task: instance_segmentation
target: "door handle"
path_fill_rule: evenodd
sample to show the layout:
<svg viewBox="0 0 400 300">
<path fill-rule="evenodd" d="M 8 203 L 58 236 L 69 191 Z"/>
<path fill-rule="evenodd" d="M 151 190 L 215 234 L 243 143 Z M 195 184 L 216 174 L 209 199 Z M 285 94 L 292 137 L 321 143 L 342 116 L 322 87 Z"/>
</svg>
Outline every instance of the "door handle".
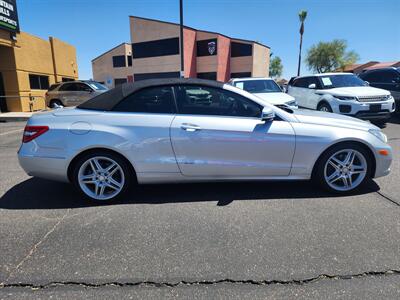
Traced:
<svg viewBox="0 0 400 300">
<path fill-rule="evenodd" d="M 184 123 L 182 124 L 181 125 L 181 129 L 182 129 L 189 132 L 193 132 L 202 129 L 197 125 L 192 124 Z"/>
</svg>

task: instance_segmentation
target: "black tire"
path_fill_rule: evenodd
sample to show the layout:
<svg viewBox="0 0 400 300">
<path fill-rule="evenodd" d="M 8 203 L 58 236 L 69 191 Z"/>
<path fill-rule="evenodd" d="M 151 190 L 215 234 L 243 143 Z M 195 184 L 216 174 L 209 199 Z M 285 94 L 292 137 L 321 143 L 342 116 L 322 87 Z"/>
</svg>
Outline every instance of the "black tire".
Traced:
<svg viewBox="0 0 400 300">
<path fill-rule="evenodd" d="M 50 101 L 49 106 L 49 107 L 55 109 L 53 108 L 57 108 L 57 106 L 60 107 L 64 107 L 63 103 L 59 100 L 58 99 L 54 99 Z"/>
<path fill-rule="evenodd" d="M 136 185 L 136 177 L 133 169 L 130 164 L 126 159 L 119 155 L 111 151 L 103 150 L 99 150 L 101 151 L 90 152 L 79 157 L 74 163 L 72 167 L 71 180 L 74 186 L 81 194 L 84 198 L 92 202 L 108 204 L 106 203 L 112 203 L 120 199 L 129 192 L 132 187 Z M 108 158 L 114 161 L 119 165 L 123 172 L 124 182 L 123 186 L 118 194 L 111 198 L 103 200 L 93 198 L 84 191 L 81 186 L 79 182 L 79 173 L 80 169 L 86 162 L 95 157 L 103 157 Z"/>
<path fill-rule="evenodd" d="M 371 178 L 373 158 L 371 158 L 371 154 L 362 146 L 356 143 L 347 142 L 336 145 L 330 148 L 321 155 L 316 164 L 313 172 L 312 179 L 313 181 L 326 191 L 338 194 L 347 194 L 352 193 L 360 189 L 368 182 L 370 182 Z M 331 156 L 340 151 L 345 149 L 349 149 L 354 150 L 360 153 L 365 159 L 367 164 L 365 177 L 357 186 L 350 190 L 343 191 L 332 188 L 328 183 L 325 178 L 325 166 Z"/>
<path fill-rule="evenodd" d="M 323 102 L 319 104 L 317 110 L 319 111 L 330 112 L 332 113 L 333 111 L 331 107 L 328 103 L 324 102 Z"/>
</svg>

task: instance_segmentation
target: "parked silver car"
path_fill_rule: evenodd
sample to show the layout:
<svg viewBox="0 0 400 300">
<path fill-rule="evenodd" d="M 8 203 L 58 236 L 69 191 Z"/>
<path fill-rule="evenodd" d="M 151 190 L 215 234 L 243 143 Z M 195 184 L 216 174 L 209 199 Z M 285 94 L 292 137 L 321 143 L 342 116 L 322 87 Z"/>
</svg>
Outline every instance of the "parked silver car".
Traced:
<svg viewBox="0 0 400 300">
<path fill-rule="evenodd" d="M 68 106 L 76 106 L 98 95 L 107 91 L 108 89 L 107 87 L 97 82 L 93 81 L 70 81 L 61 83 L 53 84 L 45 94 L 46 105 L 51 108 L 54 108 Z"/>
<path fill-rule="evenodd" d="M 331 113 L 297 110 L 290 113 L 272 105 L 245 91 L 229 85 L 213 81 L 194 79 L 161 79 L 125 84 L 96 97 L 75 108 L 62 109 L 36 114 L 28 120 L 23 137 L 23 143 L 18 153 L 20 164 L 29 175 L 55 180 L 71 182 L 88 198 L 96 200 L 111 200 L 121 196 L 136 182 L 146 184 L 153 183 L 234 180 L 304 180 L 313 179 L 326 189 L 339 193 L 345 193 L 356 189 L 373 177 L 385 176 L 389 173 L 392 159 L 392 151 L 385 136 L 379 128 L 367 122 L 346 116 Z"/>
</svg>

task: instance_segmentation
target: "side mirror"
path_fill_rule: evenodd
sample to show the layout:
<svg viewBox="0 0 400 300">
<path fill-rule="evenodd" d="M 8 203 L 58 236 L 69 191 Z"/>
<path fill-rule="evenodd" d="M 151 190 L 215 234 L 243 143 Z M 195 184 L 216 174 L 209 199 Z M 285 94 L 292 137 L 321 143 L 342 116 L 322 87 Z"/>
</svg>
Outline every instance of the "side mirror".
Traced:
<svg viewBox="0 0 400 300">
<path fill-rule="evenodd" d="M 274 112 L 271 108 L 265 107 L 264 107 L 261 114 L 261 120 L 267 122 L 272 122 L 275 117 L 275 113 Z"/>
<path fill-rule="evenodd" d="M 368 86 L 370 86 L 370 83 L 367 81 L 365 81 L 365 85 Z"/>
<path fill-rule="evenodd" d="M 316 85 L 317 84 L 313 83 L 309 85 L 308 88 L 311 89 L 316 89 Z"/>
</svg>

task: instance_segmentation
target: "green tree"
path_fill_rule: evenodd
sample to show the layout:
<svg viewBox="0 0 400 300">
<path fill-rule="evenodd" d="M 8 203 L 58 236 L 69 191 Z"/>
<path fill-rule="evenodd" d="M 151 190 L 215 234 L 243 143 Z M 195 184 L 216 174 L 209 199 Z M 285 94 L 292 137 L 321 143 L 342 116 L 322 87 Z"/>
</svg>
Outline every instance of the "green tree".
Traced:
<svg viewBox="0 0 400 300">
<path fill-rule="evenodd" d="M 282 62 L 280 57 L 276 56 L 270 60 L 270 70 L 269 72 L 271 77 L 275 77 L 276 78 L 281 76 L 283 72 L 283 67 Z"/>
<path fill-rule="evenodd" d="M 307 16 L 307 11 L 303 10 L 298 13 L 300 23 L 301 23 L 299 32 L 300 34 L 300 43 L 299 52 L 298 69 L 297 76 L 301 76 L 300 75 L 301 59 L 302 45 L 304 30 L 304 23 Z"/>
<path fill-rule="evenodd" d="M 315 72 L 322 73 L 334 71 L 342 68 L 346 65 L 355 63 L 359 59 L 359 55 L 353 51 L 347 51 L 347 42 L 344 40 L 340 40 L 336 39 L 331 42 L 320 42 L 316 45 L 313 45 L 308 51 L 306 59 L 306 63 L 309 69 Z"/>
</svg>

